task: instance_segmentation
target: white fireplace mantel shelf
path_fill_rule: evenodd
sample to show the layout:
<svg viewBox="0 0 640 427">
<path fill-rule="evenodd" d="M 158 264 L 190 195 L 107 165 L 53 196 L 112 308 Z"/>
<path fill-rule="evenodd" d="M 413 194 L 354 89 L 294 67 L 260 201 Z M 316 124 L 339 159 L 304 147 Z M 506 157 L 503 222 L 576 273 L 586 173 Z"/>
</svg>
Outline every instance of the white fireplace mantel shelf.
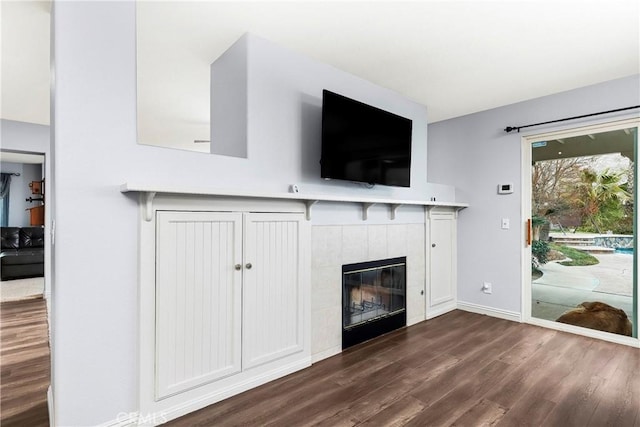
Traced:
<svg viewBox="0 0 640 427">
<path fill-rule="evenodd" d="M 151 221 L 153 214 L 153 200 L 159 194 L 172 194 L 221 197 L 284 200 L 295 200 L 304 202 L 306 209 L 306 219 L 310 221 L 312 206 L 319 202 L 332 202 L 355 203 L 360 204 L 362 208 L 362 219 L 367 221 L 369 208 L 374 205 L 388 205 L 391 220 L 395 219 L 397 209 L 403 205 L 418 206 L 424 206 L 428 211 L 434 207 L 449 207 L 454 209 L 457 215 L 458 211 L 468 207 L 467 203 L 418 200 L 404 200 L 338 195 L 325 195 L 301 193 L 273 193 L 238 190 L 206 189 L 201 188 L 140 185 L 133 183 L 123 183 L 120 188 L 121 193 L 139 193 L 145 208 L 145 221 Z"/>
</svg>

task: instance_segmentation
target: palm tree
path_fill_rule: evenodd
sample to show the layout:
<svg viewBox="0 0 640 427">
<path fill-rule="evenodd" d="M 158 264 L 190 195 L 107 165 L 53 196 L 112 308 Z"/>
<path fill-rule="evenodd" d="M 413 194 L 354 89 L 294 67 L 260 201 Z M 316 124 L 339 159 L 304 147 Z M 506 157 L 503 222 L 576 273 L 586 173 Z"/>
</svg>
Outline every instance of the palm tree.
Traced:
<svg viewBox="0 0 640 427">
<path fill-rule="evenodd" d="M 577 185 L 578 193 L 578 197 L 576 201 L 581 210 L 584 219 L 583 224 L 588 221 L 598 233 L 602 233 L 601 227 L 611 224 L 620 219 L 624 214 L 624 203 L 632 198 L 630 193 L 626 191 L 625 184 L 621 182 L 623 176 L 623 172 L 612 172 L 608 168 L 600 172 L 597 172 L 590 169 L 583 169 L 581 175 L 581 182 Z"/>
</svg>

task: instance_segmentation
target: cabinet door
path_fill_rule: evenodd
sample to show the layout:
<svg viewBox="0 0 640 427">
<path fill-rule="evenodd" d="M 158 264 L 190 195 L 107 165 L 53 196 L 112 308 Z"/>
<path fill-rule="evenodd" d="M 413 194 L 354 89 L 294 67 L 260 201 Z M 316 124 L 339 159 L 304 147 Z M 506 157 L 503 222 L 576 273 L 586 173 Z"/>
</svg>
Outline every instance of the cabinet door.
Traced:
<svg viewBox="0 0 640 427">
<path fill-rule="evenodd" d="M 456 300 L 455 260 L 455 218 L 453 212 L 432 212 L 430 217 L 430 307 Z"/>
<path fill-rule="evenodd" d="M 242 271 L 233 268 L 242 262 L 242 214 L 229 213 L 157 211 L 156 243 L 156 400 L 161 398 L 226 377 L 241 370 L 241 289 Z"/>
<path fill-rule="evenodd" d="M 303 311 L 302 278 L 300 258 L 301 230 L 303 214 L 265 214 L 251 213 L 245 215 L 245 236 L 243 294 L 243 369 L 254 367 L 303 350 L 303 330 L 304 326 Z"/>
</svg>

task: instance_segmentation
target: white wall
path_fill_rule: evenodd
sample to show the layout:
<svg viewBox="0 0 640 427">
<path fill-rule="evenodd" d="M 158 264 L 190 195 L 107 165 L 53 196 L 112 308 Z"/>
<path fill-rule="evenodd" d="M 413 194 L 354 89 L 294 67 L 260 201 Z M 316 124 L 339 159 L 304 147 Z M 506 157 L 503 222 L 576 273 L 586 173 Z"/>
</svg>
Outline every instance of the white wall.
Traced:
<svg viewBox="0 0 640 427">
<path fill-rule="evenodd" d="M 294 123 L 319 127 L 319 91 L 296 98 L 291 90 L 287 94 L 303 111 L 293 111 L 288 103 L 283 119 L 295 122 L 269 122 L 269 116 L 256 117 L 265 133 L 249 135 L 248 159 L 212 155 L 136 144 L 135 3 L 130 2 L 55 2 L 53 18 L 55 81 L 54 122 L 56 213 L 55 270 L 53 368 L 56 423 L 60 425 L 91 425 L 107 422 L 137 410 L 138 255 L 137 244 L 139 214 L 136 195 L 119 193 L 119 185 L 125 182 L 191 187 L 244 189 L 286 192 L 292 182 L 312 183 L 305 177 L 319 150 L 317 136 L 313 148 L 302 148 L 304 133 Z M 402 192 L 402 198 L 426 199 L 430 188 L 443 194 L 438 200 L 453 196 L 453 190 L 446 186 L 428 186 L 426 182 L 426 114 L 424 107 L 334 69 L 325 69 L 337 88 L 348 91 L 352 86 L 378 103 L 386 103 L 414 117 L 416 157 L 415 187 Z M 262 76 L 260 71 L 270 66 L 267 58 L 256 49 L 250 82 L 260 86 L 255 95 L 255 106 L 264 106 L 264 97 L 271 97 L 271 85 L 278 75 L 275 71 Z M 335 193 L 356 191 L 346 184 L 317 182 L 314 192 Z M 399 217 L 406 216 L 411 222 L 423 219 L 425 214 L 399 208 Z M 320 224 L 330 215 L 330 204 L 317 209 Z M 272 54 L 291 61 L 290 53 L 267 46 Z M 86 233 L 77 230 L 90 230 L 93 244 L 87 252 Z M 357 205 L 347 215 L 360 223 Z M 389 197 L 395 196 L 395 191 L 376 189 Z M 311 69 L 312 63 L 304 59 L 298 65 Z"/>
<path fill-rule="evenodd" d="M 0 148 L 6 150 L 46 154 L 49 152 L 49 147 L 50 131 L 49 126 L 41 125 L 10 120 L 0 119 L 0 137 L 1 143 Z"/>
<path fill-rule="evenodd" d="M 258 164 L 260 176 L 271 176 L 281 182 L 300 183 L 303 192 L 310 188 L 315 192 L 353 193 L 410 199 L 425 199 L 427 190 L 426 164 L 427 160 L 427 114 L 426 107 L 406 99 L 396 93 L 322 63 L 318 62 L 282 48 L 264 39 L 247 34 L 248 44 L 237 44 L 233 47 L 247 47 L 248 61 L 248 123 L 249 157 L 265 160 Z M 365 189 L 362 185 L 338 181 L 324 181 L 320 176 L 322 89 L 327 89 L 413 120 L 411 188 L 377 186 L 372 189 Z"/>
<path fill-rule="evenodd" d="M 553 129 L 570 128 L 592 123 L 618 119 L 630 113 L 621 113 L 534 128 L 508 134 L 502 130 L 507 126 L 516 126 L 638 105 L 640 100 L 640 76 L 629 77 L 499 108 L 429 125 L 429 154 L 428 175 L 430 181 L 451 184 L 456 186 L 457 196 L 470 204 L 470 208 L 463 211 L 458 219 L 458 297 L 460 301 L 518 313 L 521 311 L 521 254 L 524 247 L 520 220 L 521 198 L 521 137 L 541 133 Z M 509 182 L 514 183 L 515 191 L 512 195 L 497 195 L 497 184 Z M 493 283 L 493 293 L 489 295 L 481 292 L 482 281 Z M 505 231 L 500 228 L 501 218 L 511 218 L 511 228 Z"/>
<path fill-rule="evenodd" d="M 46 175 L 50 141 L 50 126 L 0 119 L 0 149 L 8 151 L 41 154 L 45 155 L 45 173 Z M 21 175 L 12 177 L 10 200 L 9 225 L 18 226 L 29 226 L 29 213 L 24 211 L 25 208 L 34 207 L 38 203 L 27 203 L 24 199 L 32 196 L 28 185 L 31 180 L 41 180 L 43 176 L 42 165 L 33 165 L 2 162 L 2 171 L 20 173 Z"/>
<path fill-rule="evenodd" d="M 426 107 L 406 99 L 396 93 L 322 63 L 285 49 L 255 35 L 246 34 L 212 64 L 212 150 L 247 159 L 229 158 L 230 162 L 252 165 L 250 175 L 231 174 L 232 185 L 237 186 L 236 180 L 248 181 L 252 187 L 272 182 L 276 190 L 287 191 L 290 184 L 300 184 L 301 192 L 368 195 L 379 197 L 425 200 L 433 196 L 453 201 L 454 191 L 442 193 L 443 188 L 428 185 L 426 172 L 427 158 L 427 116 Z M 340 181 L 325 181 L 320 176 L 322 89 L 328 89 L 413 120 L 411 188 L 378 186 L 368 190 L 359 184 Z"/>
<path fill-rule="evenodd" d="M 3 173 L 17 173 L 21 175 L 12 177 L 10 186 L 9 201 L 9 213 L 8 226 L 24 227 L 30 225 L 30 213 L 25 209 L 41 205 L 40 201 L 31 203 L 25 200 L 30 197 L 39 198 L 41 196 L 32 194 L 29 185 L 33 180 L 42 181 L 42 164 L 24 164 L 18 163 L 2 162 L 0 168 Z"/>
</svg>

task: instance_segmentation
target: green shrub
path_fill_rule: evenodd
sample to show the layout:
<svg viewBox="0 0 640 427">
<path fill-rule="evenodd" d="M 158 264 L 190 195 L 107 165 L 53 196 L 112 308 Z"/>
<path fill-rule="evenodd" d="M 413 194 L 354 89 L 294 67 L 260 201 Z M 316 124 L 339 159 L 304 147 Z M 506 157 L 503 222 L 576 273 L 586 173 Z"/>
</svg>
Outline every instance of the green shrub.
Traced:
<svg viewBox="0 0 640 427">
<path fill-rule="evenodd" d="M 548 255 L 550 248 L 548 242 L 537 240 L 532 241 L 532 255 L 535 256 L 540 264 L 545 264 L 548 260 Z"/>
</svg>

